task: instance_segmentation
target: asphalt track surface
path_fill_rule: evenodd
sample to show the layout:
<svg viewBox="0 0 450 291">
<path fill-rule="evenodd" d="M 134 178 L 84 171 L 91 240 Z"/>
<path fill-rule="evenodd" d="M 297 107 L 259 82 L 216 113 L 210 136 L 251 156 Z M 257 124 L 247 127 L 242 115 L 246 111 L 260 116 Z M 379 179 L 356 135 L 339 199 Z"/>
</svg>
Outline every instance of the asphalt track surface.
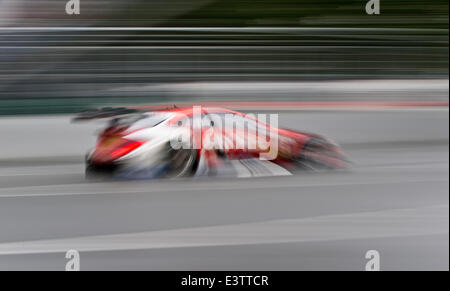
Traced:
<svg viewBox="0 0 450 291">
<path fill-rule="evenodd" d="M 0 270 L 64 270 L 66 250 L 75 249 L 81 253 L 81 270 L 363 270 L 367 261 L 364 256 L 368 250 L 377 250 L 381 255 L 381 270 L 449 270 L 449 179 L 448 108 L 365 111 L 280 112 L 280 126 L 313 131 L 331 137 L 341 144 L 353 162 L 349 170 L 323 173 L 294 173 L 290 176 L 242 178 L 220 177 L 202 177 L 192 180 L 178 180 L 102 182 L 88 182 L 84 180 L 82 158 L 85 151 L 92 143 L 95 124 L 70 125 L 69 116 L 0 118 L 1 149 L 0 160 Z"/>
</svg>

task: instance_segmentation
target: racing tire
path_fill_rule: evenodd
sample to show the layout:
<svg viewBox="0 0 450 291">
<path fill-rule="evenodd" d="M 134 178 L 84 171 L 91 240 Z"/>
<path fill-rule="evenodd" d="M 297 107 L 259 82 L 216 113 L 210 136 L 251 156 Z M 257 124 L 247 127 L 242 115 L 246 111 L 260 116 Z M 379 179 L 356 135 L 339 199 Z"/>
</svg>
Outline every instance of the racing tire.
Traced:
<svg viewBox="0 0 450 291">
<path fill-rule="evenodd" d="M 348 161 L 344 154 L 340 152 L 337 146 L 323 139 L 317 138 L 311 138 L 304 146 L 300 155 L 296 160 L 297 165 L 299 169 L 309 171 L 322 171 L 346 168 L 347 161 Z"/>
<path fill-rule="evenodd" d="M 169 168 L 166 174 L 166 177 L 171 178 L 186 177 L 190 177 L 195 175 L 198 165 L 197 151 L 193 149 L 182 149 L 178 150 L 172 150 L 169 152 L 170 158 Z"/>
<path fill-rule="evenodd" d="M 85 170 L 85 176 L 86 180 L 102 180 L 112 178 L 116 170 L 116 166 L 110 165 L 100 166 L 87 163 Z"/>
</svg>

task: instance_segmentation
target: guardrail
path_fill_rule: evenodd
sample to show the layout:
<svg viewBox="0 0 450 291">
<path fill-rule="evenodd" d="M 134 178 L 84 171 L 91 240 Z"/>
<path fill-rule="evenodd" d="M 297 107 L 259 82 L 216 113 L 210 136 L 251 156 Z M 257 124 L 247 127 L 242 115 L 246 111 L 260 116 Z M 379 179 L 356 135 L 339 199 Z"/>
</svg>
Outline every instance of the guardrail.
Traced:
<svg viewBox="0 0 450 291">
<path fill-rule="evenodd" d="M 120 97 L 111 91 L 116 88 L 149 84 L 164 84 L 194 82 L 294 82 L 311 80 L 448 78 L 448 29 L 334 28 L 304 28 L 258 27 L 254 28 L 176 27 L 5 27 L 0 29 L 0 99 L 3 115 L 7 105 L 24 104 L 27 112 L 32 111 L 36 99 L 52 107 L 58 99 L 59 109 L 65 112 L 64 106 L 72 108 L 74 104 L 99 103 L 106 102 L 112 98 L 121 98 L 124 104 L 128 98 L 136 97 L 136 92 L 120 92 Z M 155 101 L 161 102 L 170 92 L 140 92 L 139 97 L 146 93 L 149 97 L 148 102 Z"/>
</svg>

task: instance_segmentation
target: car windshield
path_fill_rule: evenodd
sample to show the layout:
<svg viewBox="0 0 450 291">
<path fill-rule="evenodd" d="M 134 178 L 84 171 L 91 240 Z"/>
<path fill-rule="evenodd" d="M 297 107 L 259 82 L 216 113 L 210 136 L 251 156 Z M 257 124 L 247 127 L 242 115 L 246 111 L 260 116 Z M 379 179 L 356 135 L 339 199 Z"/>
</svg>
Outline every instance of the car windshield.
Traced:
<svg viewBox="0 0 450 291">
<path fill-rule="evenodd" d="M 142 117 L 136 120 L 131 124 L 129 125 L 133 128 L 145 128 L 154 127 L 160 124 L 169 118 L 170 117 L 166 114 L 160 113 L 148 113 L 140 116 Z"/>
</svg>

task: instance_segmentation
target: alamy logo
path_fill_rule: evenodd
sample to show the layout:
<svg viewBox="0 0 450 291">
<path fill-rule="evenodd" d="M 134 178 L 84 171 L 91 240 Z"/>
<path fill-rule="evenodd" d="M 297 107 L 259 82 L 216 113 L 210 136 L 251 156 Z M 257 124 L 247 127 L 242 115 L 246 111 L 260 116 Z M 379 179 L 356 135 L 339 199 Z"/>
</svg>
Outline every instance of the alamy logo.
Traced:
<svg viewBox="0 0 450 291">
<path fill-rule="evenodd" d="M 186 116 L 181 113 L 179 114 L 178 121 L 172 124 L 173 130 L 170 142 L 171 147 L 176 150 L 181 148 L 187 149 L 221 150 L 226 151 L 231 150 L 258 151 L 260 160 L 273 160 L 277 158 L 278 154 L 278 114 L 270 114 L 269 118 L 264 114 L 253 114 L 213 113 L 204 114 L 201 106 L 193 106 L 192 116 Z"/>
<path fill-rule="evenodd" d="M 365 257 L 368 261 L 367 262 L 365 268 L 366 271 L 380 271 L 380 255 L 378 251 L 376 250 L 369 250 L 368 252 L 367 250 Z"/>
<path fill-rule="evenodd" d="M 66 252 L 65 257 L 68 260 L 65 266 L 65 270 L 68 271 L 80 271 L 80 255 L 78 251 L 73 249 Z"/>
<path fill-rule="evenodd" d="M 366 12 L 368 15 L 372 15 L 374 14 L 379 15 L 380 13 L 380 0 L 372 0 L 368 1 L 365 7 Z"/>
<path fill-rule="evenodd" d="M 80 13 L 80 0 L 71 0 L 67 2 L 66 5 L 65 9 L 67 14 L 70 15 L 75 15 L 73 14 L 79 15 Z"/>
</svg>

